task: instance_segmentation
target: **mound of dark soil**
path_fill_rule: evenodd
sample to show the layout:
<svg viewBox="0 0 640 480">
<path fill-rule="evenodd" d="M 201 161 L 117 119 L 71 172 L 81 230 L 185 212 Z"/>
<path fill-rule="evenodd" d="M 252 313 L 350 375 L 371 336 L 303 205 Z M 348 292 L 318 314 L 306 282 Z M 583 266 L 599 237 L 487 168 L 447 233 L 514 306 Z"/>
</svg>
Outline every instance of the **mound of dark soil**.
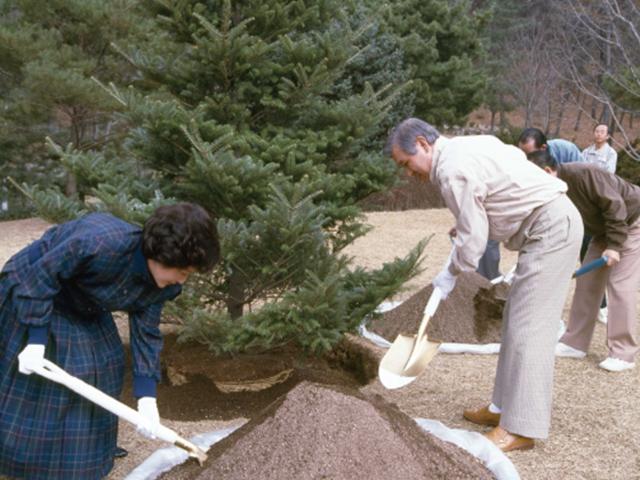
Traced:
<svg viewBox="0 0 640 480">
<path fill-rule="evenodd" d="M 500 342 L 502 315 L 508 289 L 506 285 L 492 286 L 488 280 L 476 273 L 460 273 L 454 289 L 446 300 L 441 301 L 438 310 L 427 326 L 428 338 L 435 341 L 476 344 Z M 422 319 L 424 309 L 433 290 L 433 286 L 429 285 L 395 308 L 370 322 L 369 329 L 392 342 L 398 334 L 415 334 Z"/>
<path fill-rule="evenodd" d="M 360 202 L 360 206 L 366 211 L 398 211 L 414 209 L 420 209 L 441 208 L 445 207 L 444 201 L 437 187 L 429 182 L 422 182 L 412 177 L 405 177 L 401 184 L 388 191 L 373 194 L 364 199 Z"/>
<path fill-rule="evenodd" d="M 379 359 L 368 341 L 350 335 L 330 354 L 323 356 L 308 355 L 294 348 L 282 349 L 261 354 L 242 354 L 231 357 L 216 356 L 203 345 L 195 343 L 177 343 L 175 335 L 166 335 L 161 357 L 163 380 L 158 386 L 158 402 L 161 418 L 186 421 L 209 420 L 227 420 L 241 417 L 252 418 L 303 380 L 334 385 L 360 387 L 376 377 Z M 131 368 L 127 368 L 121 400 L 135 408 L 135 401 L 131 389 Z"/>
<path fill-rule="evenodd" d="M 303 382 L 231 435 L 212 447 L 207 461 L 203 467 L 191 462 L 175 468 L 162 478 L 175 480 L 190 479 L 260 480 L 303 479 L 401 479 L 405 480 L 442 479 L 490 479 L 494 477 L 477 459 L 456 446 L 442 441 L 422 431 L 413 420 L 380 397 L 366 398 L 354 389 L 323 386 L 315 383 Z"/>
</svg>

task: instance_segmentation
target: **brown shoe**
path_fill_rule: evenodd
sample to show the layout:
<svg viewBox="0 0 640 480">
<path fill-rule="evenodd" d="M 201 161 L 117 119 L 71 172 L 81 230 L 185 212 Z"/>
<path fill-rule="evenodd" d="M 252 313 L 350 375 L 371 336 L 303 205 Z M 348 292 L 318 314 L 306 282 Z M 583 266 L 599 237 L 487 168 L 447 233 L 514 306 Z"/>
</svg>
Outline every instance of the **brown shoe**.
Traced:
<svg viewBox="0 0 640 480">
<path fill-rule="evenodd" d="M 500 414 L 490 412 L 488 406 L 475 410 L 464 410 L 463 417 L 473 423 L 481 425 L 495 426 L 499 425 L 500 418 Z"/>
<path fill-rule="evenodd" d="M 517 450 L 528 450 L 533 448 L 535 444 L 533 439 L 510 433 L 501 427 L 499 425 L 484 435 L 504 452 L 507 452 Z"/>
</svg>

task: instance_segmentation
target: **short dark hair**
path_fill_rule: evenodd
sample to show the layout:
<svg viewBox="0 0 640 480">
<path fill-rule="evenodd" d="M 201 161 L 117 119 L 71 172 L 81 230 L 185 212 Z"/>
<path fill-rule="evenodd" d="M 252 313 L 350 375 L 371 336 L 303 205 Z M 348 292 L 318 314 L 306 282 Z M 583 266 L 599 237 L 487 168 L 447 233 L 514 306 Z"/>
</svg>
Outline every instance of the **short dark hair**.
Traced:
<svg viewBox="0 0 640 480">
<path fill-rule="evenodd" d="M 518 144 L 526 143 L 531 139 L 533 140 L 536 148 L 539 149 L 543 147 L 541 146 L 547 144 L 547 139 L 544 133 L 540 129 L 531 127 L 523 130 L 518 140 Z"/>
<path fill-rule="evenodd" d="M 596 129 L 601 126 L 605 126 L 607 129 L 607 134 L 609 134 L 609 125 L 605 123 L 599 123 L 594 126 L 593 131 L 595 132 Z"/>
<path fill-rule="evenodd" d="M 210 271 L 220 258 L 220 249 L 216 226 L 210 215 L 201 206 L 183 201 L 182 203 L 158 207 L 146 221 L 143 228 L 143 253 L 146 258 L 155 260 L 167 267 L 176 268 L 186 268 L 193 267 L 200 272 Z"/>
<path fill-rule="evenodd" d="M 412 155 L 416 153 L 415 143 L 418 136 L 423 136 L 429 144 L 433 145 L 440 135 L 439 131 L 434 127 L 428 123 L 418 118 L 407 118 L 397 125 L 391 132 L 388 137 L 384 150 L 384 154 L 391 155 L 394 146 L 398 147 L 407 154 Z"/>
<path fill-rule="evenodd" d="M 554 157 L 550 154 L 548 150 L 537 150 L 539 151 L 532 152 L 527 155 L 527 159 L 536 165 L 541 168 L 549 167 L 551 170 L 556 171 L 558 163 Z"/>
</svg>

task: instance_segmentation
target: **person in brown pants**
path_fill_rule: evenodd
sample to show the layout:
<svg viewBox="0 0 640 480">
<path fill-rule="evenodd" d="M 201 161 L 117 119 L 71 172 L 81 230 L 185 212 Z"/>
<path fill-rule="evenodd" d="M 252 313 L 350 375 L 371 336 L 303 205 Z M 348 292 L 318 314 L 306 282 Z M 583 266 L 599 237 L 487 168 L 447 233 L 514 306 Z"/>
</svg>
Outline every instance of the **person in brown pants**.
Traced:
<svg viewBox="0 0 640 480">
<path fill-rule="evenodd" d="M 546 171 L 567 183 L 569 197 L 577 207 L 582 217 L 586 231 L 593 236 L 584 259 L 587 263 L 601 256 L 608 257 L 607 268 L 596 270 L 578 278 L 567 330 L 556 347 L 556 356 L 585 358 L 593 334 L 600 301 L 606 288 L 609 299 L 609 320 L 607 326 L 608 357 L 598 365 L 602 368 L 614 372 L 634 368 L 638 345 L 635 337 L 637 320 L 637 292 L 640 285 L 640 188 L 616 175 L 590 164 L 558 164 L 547 151 L 537 151 L 528 156 L 531 161 Z"/>
</svg>

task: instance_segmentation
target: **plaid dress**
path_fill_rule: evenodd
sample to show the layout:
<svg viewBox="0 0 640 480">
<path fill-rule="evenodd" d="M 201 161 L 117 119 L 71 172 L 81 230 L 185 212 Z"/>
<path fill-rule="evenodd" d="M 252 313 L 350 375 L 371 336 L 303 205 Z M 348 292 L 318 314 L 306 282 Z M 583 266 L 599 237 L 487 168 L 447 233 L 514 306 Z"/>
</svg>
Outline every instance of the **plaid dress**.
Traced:
<svg viewBox="0 0 640 480">
<path fill-rule="evenodd" d="M 134 392 L 139 396 L 155 394 L 155 385 L 160 378 L 159 356 L 162 345 L 159 323 L 163 303 L 179 294 L 182 287 L 176 285 L 160 289 L 154 283 L 142 252 L 142 234 L 140 229 L 110 215 L 96 213 L 49 229 L 42 237 L 12 257 L 0 274 L 0 475 L 32 479 L 98 479 L 106 476 L 112 467 L 117 435 L 117 418 L 62 386 L 34 374 L 19 374 L 17 357 L 34 331 L 46 334 L 46 357 L 74 375 L 115 397 L 121 394 L 124 360 L 123 347 L 110 311 L 121 310 L 129 313 L 134 376 Z"/>
</svg>

